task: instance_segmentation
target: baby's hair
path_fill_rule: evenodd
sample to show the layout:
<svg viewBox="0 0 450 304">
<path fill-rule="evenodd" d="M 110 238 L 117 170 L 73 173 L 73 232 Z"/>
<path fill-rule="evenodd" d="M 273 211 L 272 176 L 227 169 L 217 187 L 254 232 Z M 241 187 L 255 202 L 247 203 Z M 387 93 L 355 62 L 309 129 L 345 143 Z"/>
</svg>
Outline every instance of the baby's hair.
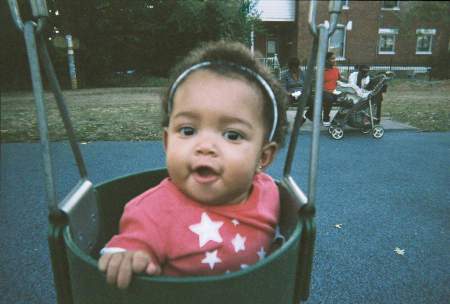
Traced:
<svg viewBox="0 0 450 304">
<path fill-rule="evenodd" d="M 226 64 L 210 64 L 200 69 L 211 71 L 220 75 L 235 79 L 241 77 L 254 84 L 260 89 L 264 97 L 264 121 L 268 134 L 271 128 L 273 120 L 274 112 L 272 100 L 268 95 L 260 82 L 247 71 L 249 70 L 258 75 L 269 85 L 275 97 L 278 116 L 277 121 L 272 140 L 281 145 L 283 144 L 287 126 L 285 103 L 286 94 L 280 84 L 274 78 L 271 73 L 264 65 L 259 62 L 245 45 L 237 42 L 224 41 L 207 43 L 200 47 L 190 52 L 186 58 L 176 66 L 171 73 L 171 83 L 163 99 L 163 126 L 167 127 L 169 123 L 170 109 L 169 100 L 172 87 L 181 74 L 198 64 L 206 62 L 211 62 L 228 63 Z M 236 66 L 241 68 L 235 68 Z"/>
</svg>

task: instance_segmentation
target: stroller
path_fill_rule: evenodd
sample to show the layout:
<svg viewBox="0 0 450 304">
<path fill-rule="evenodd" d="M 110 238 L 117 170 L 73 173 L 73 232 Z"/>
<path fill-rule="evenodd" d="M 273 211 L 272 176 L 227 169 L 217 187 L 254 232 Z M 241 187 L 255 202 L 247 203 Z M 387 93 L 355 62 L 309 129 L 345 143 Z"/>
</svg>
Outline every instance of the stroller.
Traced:
<svg viewBox="0 0 450 304">
<path fill-rule="evenodd" d="M 338 107 L 338 111 L 332 119 L 330 127 L 328 129 L 329 134 L 336 140 L 342 139 L 344 135 L 344 126 L 347 125 L 351 127 L 359 129 L 364 134 L 372 133 L 372 136 L 377 139 L 381 138 L 384 134 L 384 129 L 380 124 L 381 94 L 386 92 L 387 81 L 393 78 L 394 74 L 389 71 L 378 74 L 372 78 L 365 92 L 357 94 L 355 90 L 349 86 L 342 84 L 336 89 L 337 97 L 337 101 L 332 105 Z"/>
</svg>

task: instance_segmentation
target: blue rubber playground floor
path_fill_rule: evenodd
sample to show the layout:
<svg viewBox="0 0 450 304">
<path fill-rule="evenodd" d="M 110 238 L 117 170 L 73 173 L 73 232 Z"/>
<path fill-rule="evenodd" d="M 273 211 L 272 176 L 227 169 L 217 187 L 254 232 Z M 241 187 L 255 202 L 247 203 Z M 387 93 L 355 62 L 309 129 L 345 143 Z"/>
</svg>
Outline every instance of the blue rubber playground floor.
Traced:
<svg viewBox="0 0 450 304">
<path fill-rule="evenodd" d="M 341 141 L 332 140 L 325 131 L 321 133 L 319 171 L 317 183 L 317 235 L 310 303 L 450 303 L 450 133 L 423 133 L 412 130 L 387 130 L 383 138 L 378 140 L 358 132 L 348 132 Z M 1 152 L 0 253 L 0 303 L 56 303 L 46 238 L 47 230 L 47 217 L 41 157 L 39 143 L 1 144 Z M 96 142 L 81 145 L 91 180 L 95 183 L 127 174 L 164 166 L 164 155 L 161 142 Z M 67 142 L 52 143 L 54 166 L 58 194 L 61 198 L 77 181 L 77 172 Z M 297 152 L 292 174 L 302 188 L 307 189 L 310 132 L 302 132 L 298 141 Z M 286 150 L 282 149 L 269 171 L 275 178 L 281 176 Z"/>
</svg>

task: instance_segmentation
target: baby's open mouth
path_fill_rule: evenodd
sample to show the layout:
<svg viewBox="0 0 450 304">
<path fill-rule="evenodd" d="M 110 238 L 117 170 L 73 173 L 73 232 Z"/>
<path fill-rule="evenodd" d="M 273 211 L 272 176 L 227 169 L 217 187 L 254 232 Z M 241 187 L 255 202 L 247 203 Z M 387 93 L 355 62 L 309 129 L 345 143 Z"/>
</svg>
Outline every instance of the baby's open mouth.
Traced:
<svg viewBox="0 0 450 304">
<path fill-rule="evenodd" d="M 213 182 L 218 179 L 219 174 L 213 168 L 206 166 L 200 166 L 196 168 L 195 168 L 193 174 L 198 183 L 208 183 Z"/>
<path fill-rule="evenodd" d="M 217 174 L 212 168 L 204 166 L 202 166 L 200 167 L 195 169 L 195 172 L 202 177 L 205 177 L 213 175 L 217 175 Z"/>
</svg>

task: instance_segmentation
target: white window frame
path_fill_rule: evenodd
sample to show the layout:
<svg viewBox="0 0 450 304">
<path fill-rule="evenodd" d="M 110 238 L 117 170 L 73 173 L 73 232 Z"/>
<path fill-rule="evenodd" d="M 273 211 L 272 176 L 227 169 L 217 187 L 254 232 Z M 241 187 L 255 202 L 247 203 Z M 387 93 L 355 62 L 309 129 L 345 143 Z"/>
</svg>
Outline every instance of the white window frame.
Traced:
<svg viewBox="0 0 450 304">
<path fill-rule="evenodd" d="M 422 29 L 416 29 L 416 55 L 430 55 L 432 54 L 433 40 L 434 35 L 436 35 L 436 29 L 426 29 L 420 28 Z M 418 51 L 417 46 L 418 40 L 420 36 L 430 36 L 430 43 L 429 50 L 427 51 Z"/>
<path fill-rule="evenodd" d="M 274 56 L 278 55 L 279 49 L 279 44 L 278 39 L 274 37 L 271 37 L 266 39 L 266 57 L 274 57 Z M 269 56 L 268 50 L 269 42 L 270 41 L 274 41 L 275 43 L 275 53 L 271 56 Z"/>
<path fill-rule="evenodd" d="M 378 54 L 385 55 L 395 55 L 396 51 L 395 51 L 397 39 L 398 31 L 398 29 L 388 28 L 380 28 L 378 32 L 379 36 L 378 41 Z M 381 46 L 380 41 L 381 43 L 381 35 L 392 35 L 394 39 L 393 46 L 393 50 L 391 51 L 382 51 L 380 50 Z"/>
<path fill-rule="evenodd" d="M 343 30 L 344 35 L 343 36 L 343 45 L 342 56 L 339 55 L 341 54 L 335 54 L 336 56 L 336 61 L 345 61 L 346 59 L 346 38 L 347 40 L 346 35 L 347 35 L 346 26 L 342 24 L 337 24 L 336 26 L 336 30 Z M 328 42 L 328 49 L 330 52 L 330 44 L 332 36 L 330 36 Z M 334 35 L 335 31 L 333 34 Z"/>
<path fill-rule="evenodd" d="M 388 11 L 399 11 L 400 9 L 400 1 L 396 1 L 396 6 L 392 7 L 393 8 L 388 8 L 384 7 L 384 2 L 386 1 L 381 1 L 381 10 Z"/>
<path fill-rule="evenodd" d="M 350 8 L 349 5 L 349 0 L 346 0 L 342 2 L 344 2 L 344 3 L 342 7 L 343 10 L 348 10 Z"/>
</svg>

